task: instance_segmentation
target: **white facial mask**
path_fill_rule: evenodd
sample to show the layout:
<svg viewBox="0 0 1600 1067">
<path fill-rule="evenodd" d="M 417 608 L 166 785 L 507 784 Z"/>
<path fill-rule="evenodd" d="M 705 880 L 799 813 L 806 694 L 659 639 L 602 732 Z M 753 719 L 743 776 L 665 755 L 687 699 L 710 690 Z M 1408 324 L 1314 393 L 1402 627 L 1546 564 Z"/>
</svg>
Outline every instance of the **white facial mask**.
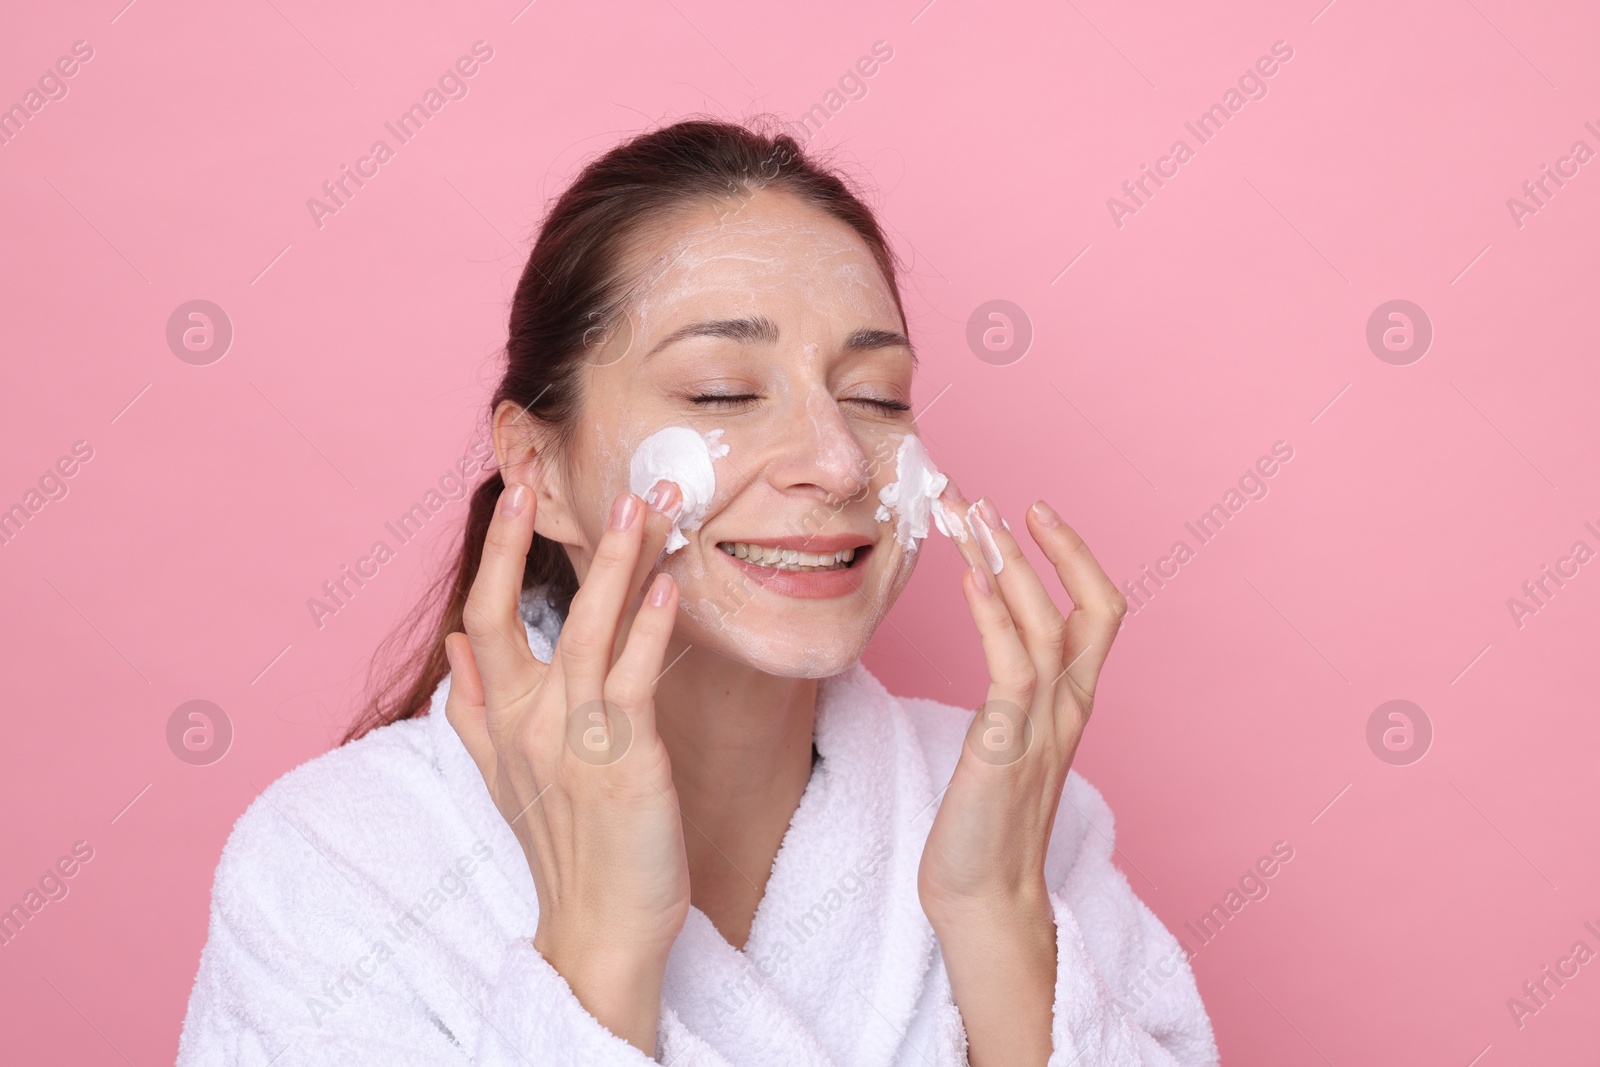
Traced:
<svg viewBox="0 0 1600 1067">
<path fill-rule="evenodd" d="M 724 431 L 717 429 L 702 433 L 683 426 L 669 426 L 649 436 L 638 446 L 630 461 L 630 491 L 643 498 L 658 481 L 666 480 L 677 484 L 682 494 L 682 508 L 665 544 L 665 552 L 670 554 L 688 544 L 682 530 L 695 530 L 700 527 L 715 493 L 715 477 L 713 459 L 728 455 L 729 445 L 719 442 Z"/>
<path fill-rule="evenodd" d="M 965 541 L 966 535 L 959 518 L 948 514 L 939 498 L 949 479 L 936 469 L 918 436 L 908 433 L 902 439 L 896 454 L 896 481 L 881 489 L 879 495 L 880 505 L 874 517 L 879 522 L 895 519 L 895 538 L 907 552 L 916 552 L 920 539 L 929 535 L 930 517 L 941 533 Z"/>
</svg>

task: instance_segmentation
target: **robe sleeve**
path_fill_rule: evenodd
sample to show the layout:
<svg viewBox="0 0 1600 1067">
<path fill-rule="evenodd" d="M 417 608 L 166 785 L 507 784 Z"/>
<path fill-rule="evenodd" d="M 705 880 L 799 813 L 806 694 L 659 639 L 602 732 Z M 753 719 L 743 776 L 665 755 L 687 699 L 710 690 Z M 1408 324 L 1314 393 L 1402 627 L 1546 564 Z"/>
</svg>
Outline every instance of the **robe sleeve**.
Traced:
<svg viewBox="0 0 1600 1067">
<path fill-rule="evenodd" d="M 581 1067 L 590 1063 L 607 1067 L 643 1067 L 656 1063 L 702 1067 L 730 1067 L 729 1063 L 693 1034 L 670 1007 L 662 1005 L 655 1060 L 644 1056 L 637 1048 L 610 1032 L 582 1006 L 563 977 L 526 940 L 512 943 L 480 1039 L 474 1064 L 536 1064 L 540 1067 Z"/>
<path fill-rule="evenodd" d="M 236 826 L 215 876 L 208 933 L 180 1041 L 177 1067 L 290 1067 L 335 1064 L 357 1067 L 432 1067 L 471 1064 L 499 1067 L 645 1067 L 657 1063 L 724 1064 L 665 1009 L 658 1035 L 659 1062 L 611 1032 L 585 1009 L 563 977 L 522 937 L 485 945 L 480 966 L 421 937 L 375 956 L 375 915 L 392 914 L 392 906 L 374 900 L 358 878 L 346 880 L 324 840 L 320 847 L 257 801 Z"/>
<path fill-rule="evenodd" d="M 1051 845 L 1053 857 L 1047 868 L 1057 932 L 1058 963 L 1053 1012 L 1051 1067 L 1213 1067 L 1219 1061 L 1213 1033 L 1183 947 L 1133 891 L 1126 877 L 1114 864 L 1110 809 L 1095 789 L 1075 773 L 1069 776 Z"/>
</svg>

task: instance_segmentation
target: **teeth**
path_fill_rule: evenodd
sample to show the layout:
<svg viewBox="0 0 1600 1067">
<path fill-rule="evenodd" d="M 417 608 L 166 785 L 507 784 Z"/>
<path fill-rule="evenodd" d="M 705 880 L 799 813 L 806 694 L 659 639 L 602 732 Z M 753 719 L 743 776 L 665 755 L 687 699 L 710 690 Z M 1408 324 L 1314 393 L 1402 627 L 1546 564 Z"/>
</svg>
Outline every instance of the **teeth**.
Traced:
<svg viewBox="0 0 1600 1067">
<path fill-rule="evenodd" d="M 723 542 L 719 546 L 722 550 L 735 557 L 758 565 L 787 570 L 827 570 L 836 569 L 849 565 L 855 558 L 856 548 L 847 548 L 831 554 L 821 554 L 736 542 Z"/>
</svg>

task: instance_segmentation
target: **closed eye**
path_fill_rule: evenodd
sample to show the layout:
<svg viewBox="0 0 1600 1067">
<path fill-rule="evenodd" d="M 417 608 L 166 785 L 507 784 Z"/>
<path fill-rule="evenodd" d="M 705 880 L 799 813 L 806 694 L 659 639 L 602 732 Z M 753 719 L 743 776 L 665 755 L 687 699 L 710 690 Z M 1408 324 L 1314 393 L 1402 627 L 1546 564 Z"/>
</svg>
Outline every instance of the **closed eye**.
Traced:
<svg viewBox="0 0 1600 1067">
<path fill-rule="evenodd" d="M 894 400 L 866 397 L 853 397 L 849 400 L 868 405 L 887 413 L 901 413 L 911 410 L 910 404 Z"/>
<path fill-rule="evenodd" d="M 716 408 L 723 408 L 749 402 L 761 398 L 756 394 L 704 394 L 691 397 L 690 402 L 698 405 Z"/>
<path fill-rule="evenodd" d="M 758 394 L 701 394 L 689 398 L 690 402 L 700 406 L 715 408 L 725 408 L 761 399 Z M 848 401 L 867 405 L 885 413 L 896 414 L 912 410 L 910 405 L 900 401 L 871 397 L 849 397 Z"/>
</svg>

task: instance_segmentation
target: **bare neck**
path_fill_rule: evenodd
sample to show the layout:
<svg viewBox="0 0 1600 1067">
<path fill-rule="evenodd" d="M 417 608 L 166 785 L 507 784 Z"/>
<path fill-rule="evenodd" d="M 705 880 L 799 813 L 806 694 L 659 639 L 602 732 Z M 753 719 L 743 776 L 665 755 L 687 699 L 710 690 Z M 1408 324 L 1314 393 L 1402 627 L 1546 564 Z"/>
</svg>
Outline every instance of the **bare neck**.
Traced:
<svg viewBox="0 0 1600 1067">
<path fill-rule="evenodd" d="M 690 869 L 691 902 L 707 914 L 729 944 L 742 948 L 784 835 L 810 778 L 818 680 L 777 677 L 699 648 L 673 643 L 665 660 L 670 666 L 658 683 L 655 701 L 657 728 L 670 757 Z"/>
</svg>

